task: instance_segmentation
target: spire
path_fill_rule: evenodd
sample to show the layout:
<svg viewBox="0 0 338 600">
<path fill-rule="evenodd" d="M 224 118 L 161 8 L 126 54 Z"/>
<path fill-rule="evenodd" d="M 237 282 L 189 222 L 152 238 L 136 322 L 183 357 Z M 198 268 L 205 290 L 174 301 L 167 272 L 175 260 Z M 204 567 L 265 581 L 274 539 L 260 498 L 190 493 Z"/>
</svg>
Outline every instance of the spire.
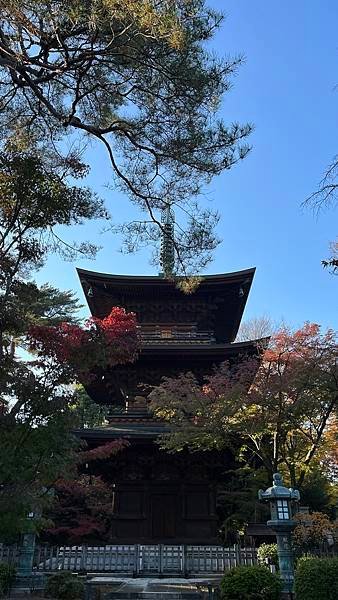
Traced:
<svg viewBox="0 0 338 600">
<path fill-rule="evenodd" d="M 161 239 L 160 262 L 163 272 L 160 274 L 166 277 L 170 277 L 173 273 L 175 262 L 174 239 L 174 227 L 175 215 L 170 203 L 167 203 L 166 207 L 162 210 L 161 221 L 163 223 L 163 227 Z"/>
</svg>

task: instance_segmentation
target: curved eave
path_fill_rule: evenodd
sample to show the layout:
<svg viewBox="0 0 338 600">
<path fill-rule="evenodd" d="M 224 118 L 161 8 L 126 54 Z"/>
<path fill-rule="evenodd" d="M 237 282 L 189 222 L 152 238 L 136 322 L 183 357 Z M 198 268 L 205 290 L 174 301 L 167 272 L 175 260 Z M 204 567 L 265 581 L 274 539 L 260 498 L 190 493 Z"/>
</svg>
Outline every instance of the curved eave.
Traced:
<svg viewBox="0 0 338 600">
<path fill-rule="evenodd" d="M 230 355 L 259 354 L 263 352 L 267 346 L 269 338 L 263 338 L 261 339 L 242 342 L 238 342 L 223 344 L 201 344 L 197 345 L 189 344 L 174 344 L 174 343 L 163 345 L 157 344 L 152 346 L 150 345 L 143 346 L 140 357 L 164 355 L 178 355 L 182 354 L 187 355 L 200 355 L 198 356 L 222 355 L 226 356 Z"/>
<path fill-rule="evenodd" d="M 124 287 L 129 284 L 133 287 L 137 285 L 153 286 L 154 284 L 159 287 L 163 287 L 167 286 L 172 287 L 174 281 L 158 276 L 123 275 L 103 273 L 77 268 L 77 272 L 81 281 L 89 280 L 104 283 L 104 282 L 115 285 L 117 287 L 122 286 Z M 250 277 L 253 279 L 255 272 L 255 267 L 249 269 L 233 272 L 201 276 L 201 281 L 200 286 L 207 284 L 211 284 L 228 283 L 232 281 L 236 281 Z"/>
<path fill-rule="evenodd" d="M 149 426 L 135 423 L 135 424 L 124 425 L 116 423 L 117 424 L 93 428 L 88 428 L 73 430 L 73 434 L 81 439 L 90 440 L 108 441 L 112 439 L 138 439 L 140 440 L 145 439 L 152 440 L 156 438 L 160 435 L 168 433 L 170 430 L 170 426 L 160 423 L 153 424 Z"/>
</svg>

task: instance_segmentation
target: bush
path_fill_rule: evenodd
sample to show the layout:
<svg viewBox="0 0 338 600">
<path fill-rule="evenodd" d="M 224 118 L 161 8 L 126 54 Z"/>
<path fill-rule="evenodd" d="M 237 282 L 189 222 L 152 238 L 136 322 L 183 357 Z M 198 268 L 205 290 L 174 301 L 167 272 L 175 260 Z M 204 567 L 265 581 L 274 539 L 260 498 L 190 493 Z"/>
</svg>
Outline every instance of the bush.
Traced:
<svg viewBox="0 0 338 600">
<path fill-rule="evenodd" d="M 16 572 L 14 567 L 6 563 L 0 563 L 0 597 L 5 594 L 7 594 L 11 587 L 14 581 Z"/>
<path fill-rule="evenodd" d="M 45 590 L 45 594 L 49 597 L 55 598 L 59 600 L 80 600 L 84 594 L 84 586 L 83 582 L 70 572 L 65 571 L 61 571 L 51 576 L 48 579 Z"/>
<path fill-rule="evenodd" d="M 338 558 L 312 558 L 302 557 L 298 562 L 295 577 L 295 588 L 297 600 L 338 600 Z"/>
<path fill-rule="evenodd" d="M 302 551 L 306 552 L 314 548 L 318 548 L 328 540 L 328 533 L 332 536 L 333 530 L 333 525 L 327 515 L 319 512 L 314 512 L 311 514 L 297 513 L 294 518 L 299 523 L 294 530 L 293 535 L 293 539 L 295 546 L 299 548 Z"/>
<path fill-rule="evenodd" d="M 266 559 L 269 559 L 269 563 L 275 565 L 277 569 L 279 565 L 277 548 L 277 544 L 268 544 L 264 543 L 259 546 L 257 553 L 259 562 L 264 563 L 266 562 Z"/>
<path fill-rule="evenodd" d="M 271 573 L 267 567 L 263 566 L 239 566 L 225 573 L 220 584 L 221 596 L 222 600 L 278 600 L 282 589 L 282 584 L 278 575 Z"/>
</svg>

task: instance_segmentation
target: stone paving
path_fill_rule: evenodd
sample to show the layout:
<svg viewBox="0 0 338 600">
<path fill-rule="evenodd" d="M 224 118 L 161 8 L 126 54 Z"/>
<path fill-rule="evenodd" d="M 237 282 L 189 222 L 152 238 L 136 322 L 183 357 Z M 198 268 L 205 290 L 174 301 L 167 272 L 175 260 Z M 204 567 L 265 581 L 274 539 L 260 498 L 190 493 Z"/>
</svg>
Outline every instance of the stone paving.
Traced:
<svg viewBox="0 0 338 600">
<path fill-rule="evenodd" d="M 90 579 L 87 583 L 87 598 L 90 600 L 98 597 L 107 600 L 132 600 L 136 599 L 141 600 L 196 600 L 204 596 L 208 597 L 208 591 L 216 585 L 220 581 L 220 577 L 195 578 L 191 579 L 185 578 L 141 578 L 133 579 L 131 578 L 119 579 L 109 577 L 99 576 Z"/>
</svg>

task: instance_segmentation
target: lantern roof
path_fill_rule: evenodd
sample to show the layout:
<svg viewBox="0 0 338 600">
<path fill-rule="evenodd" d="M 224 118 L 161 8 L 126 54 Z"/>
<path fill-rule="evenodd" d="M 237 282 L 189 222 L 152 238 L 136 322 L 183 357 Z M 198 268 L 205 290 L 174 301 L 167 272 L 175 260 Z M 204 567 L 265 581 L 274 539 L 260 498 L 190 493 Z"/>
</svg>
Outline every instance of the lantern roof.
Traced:
<svg viewBox="0 0 338 600">
<path fill-rule="evenodd" d="M 265 491 L 261 490 L 258 491 L 259 500 L 264 501 L 271 501 L 281 499 L 286 499 L 290 500 L 299 501 L 300 499 L 300 495 L 299 491 L 292 488 L 286 488 L 283 484 L 282 474 L 276 472 L 273 476 L 273 485 Z"/>
</svg>

